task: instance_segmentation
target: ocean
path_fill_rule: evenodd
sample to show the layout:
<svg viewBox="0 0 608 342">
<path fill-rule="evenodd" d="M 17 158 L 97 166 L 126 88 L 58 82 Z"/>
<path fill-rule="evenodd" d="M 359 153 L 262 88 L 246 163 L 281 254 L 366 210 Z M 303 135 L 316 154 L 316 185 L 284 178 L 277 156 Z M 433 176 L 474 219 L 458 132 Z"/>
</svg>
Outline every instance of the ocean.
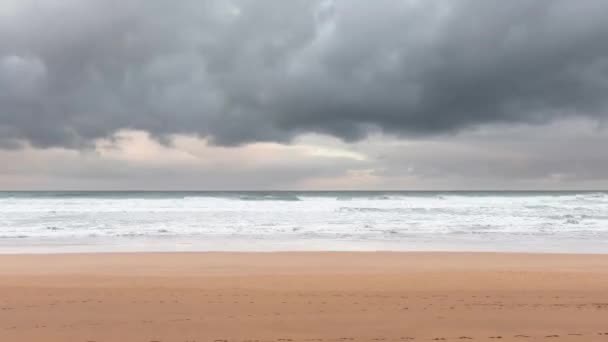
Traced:
<svg viewBox="0 0 608 342">
<path fill-rule="evenodd" d="M 502 192 L 418 192 L 396 191 L 392 192 L 0 192 L 0 253 L 113 252 L 144 251 L 429 251 L 462 251 L 608 253 L 608 191 L 531 192 L 520 191 Z"/>
</svg>

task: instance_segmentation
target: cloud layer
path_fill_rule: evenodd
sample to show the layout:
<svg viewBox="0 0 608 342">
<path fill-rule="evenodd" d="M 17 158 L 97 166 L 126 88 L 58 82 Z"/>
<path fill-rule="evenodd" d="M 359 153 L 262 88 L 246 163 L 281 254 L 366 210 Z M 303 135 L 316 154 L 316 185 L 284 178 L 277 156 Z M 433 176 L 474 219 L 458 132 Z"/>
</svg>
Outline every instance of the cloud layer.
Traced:
<svg viewBox="0 0 608 342">
<path fill-rule="evenodd" d="M 550 125 L 494 125 L 451 135 L 405 140 L 376 134 L 355 143 L 347 143 L 326 136 L 306 135 L 296 138 L 292 144 L 254 143 L 238 147 L 214 146 L 203 140 L 188 136 L 176 136 L 170 146 L 161 144 L 142 131 L 121 131 L 111 139 L 95 140 L 94 148 L 78 151 L 62 148 L 32 148 L 0 150 L 0 189 L 61 189 L 108 190 L 131 189 L 158 190 L 263 190 L 292 189 L 313 190 L 360 189 L 459 190 L 534 189 L 608 189 L 608 155 L 604 152 L 608 143 L 608 130 L 601 129 L 590 119 L 558 120 Z"/>
<path fill-rule="evenodd" d="M 305 133 L 328 134 L 351 142 L 361 139 L 374 132 L 421 137 L 492 124 L 546 123 L 564 117 L 583 117 L 602 122 L 608 115 L 608 2 L 597 0 L 426 1 L 382 0 L 291 1 L 217 0 L 71 0 L 55 1 L 9 0 L 0 3 L 0 147 L 13 148 L 25 141 L 34 146 L 80 148 L 122 130 L 144 131 L 161 140 L 176 135 L 198 135 L 223 146 L 255 142 L 285 142 Z"/>
</svg>

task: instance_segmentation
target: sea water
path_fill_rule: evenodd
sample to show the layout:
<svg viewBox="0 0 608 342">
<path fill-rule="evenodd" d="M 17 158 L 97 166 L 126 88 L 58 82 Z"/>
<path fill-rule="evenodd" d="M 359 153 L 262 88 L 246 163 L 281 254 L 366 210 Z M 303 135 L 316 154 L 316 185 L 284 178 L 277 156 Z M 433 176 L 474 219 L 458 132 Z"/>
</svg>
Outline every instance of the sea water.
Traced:
<svg viewBox="0 0 608 342">
<path fill-rule="evenodd" d="M 299 251 L 304 250 L 359 251 L 494 251 L 600 253 L 608 253 L 608 191 L 584 192 L 0 192 L 0 253 L 58 252 L 155 251 Z"/>
</svg>

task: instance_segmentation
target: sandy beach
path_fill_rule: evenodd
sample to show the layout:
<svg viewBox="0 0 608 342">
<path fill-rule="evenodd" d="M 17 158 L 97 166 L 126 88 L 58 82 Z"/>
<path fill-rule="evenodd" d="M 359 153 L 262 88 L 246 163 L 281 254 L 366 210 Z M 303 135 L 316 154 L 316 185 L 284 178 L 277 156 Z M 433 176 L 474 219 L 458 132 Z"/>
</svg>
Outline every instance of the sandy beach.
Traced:
<svg viewBox="0 0 608 342">
<path fill-rule="evenodd" d="M 121 341 L 163 342 L 226 341 L 230 342 L 451 341 L 471 340 L 494 341 L 608 341 L 608 255 L 493 254 L 484 253 L 208 253 L 153 254 L 0 255 L 0 341 L 14 342 Z"/>
</svg>

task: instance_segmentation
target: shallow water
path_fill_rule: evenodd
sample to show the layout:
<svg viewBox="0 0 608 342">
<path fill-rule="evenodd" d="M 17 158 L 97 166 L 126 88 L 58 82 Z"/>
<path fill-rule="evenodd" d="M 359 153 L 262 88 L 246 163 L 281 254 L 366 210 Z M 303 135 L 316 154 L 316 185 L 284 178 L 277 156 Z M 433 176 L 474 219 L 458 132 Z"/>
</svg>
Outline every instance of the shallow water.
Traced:
<svg viewBox="0 0 608 342">
<path fill-rule="evenodd" d="M 6 192 L 0 193 L 0 252 L 186 251 L 366 250 L 435 250 L 557 252 L 608 253 L 608 192 L 592 192 Z"/>
</svg>

